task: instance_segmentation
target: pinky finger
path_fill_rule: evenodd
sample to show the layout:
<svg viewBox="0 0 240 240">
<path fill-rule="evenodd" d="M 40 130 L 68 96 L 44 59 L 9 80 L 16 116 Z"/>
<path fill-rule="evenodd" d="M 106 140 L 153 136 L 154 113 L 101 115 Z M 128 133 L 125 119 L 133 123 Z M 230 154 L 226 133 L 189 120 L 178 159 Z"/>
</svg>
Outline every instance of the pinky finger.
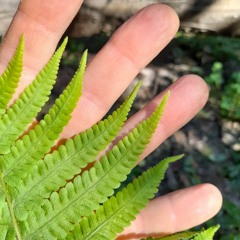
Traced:
<svg viewBox="0 0 240 240">
<path fill-rule="evenodd" d="M 214 216 L 219 210 L 222 204 L 222 198 L 221 194 L 217 188 L 210 184 L 202 184 L 185 189 L 180 190 L 152 200 L 148 206 L 140 212 L 135 221 L 132 222 L 131 226 L 126 229 L 118 238 L 118 240 L 135 239 L 140 239 L 150 235 L 155 237 L 167 234 L 169 234 L 185 230 L 201 224 Z"/>
</svg>

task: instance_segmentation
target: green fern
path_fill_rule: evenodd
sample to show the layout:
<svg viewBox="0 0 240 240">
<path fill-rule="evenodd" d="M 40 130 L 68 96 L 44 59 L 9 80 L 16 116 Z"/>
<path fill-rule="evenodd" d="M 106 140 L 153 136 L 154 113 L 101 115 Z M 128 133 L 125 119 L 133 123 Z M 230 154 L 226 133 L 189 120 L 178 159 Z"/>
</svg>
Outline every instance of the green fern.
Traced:
<svg viewBox="0 0 240 240">
<path fill-rule="evenodd" d="M 6 112 L 0 119 L 0 136 L 1 140 L 0 145 L 0 154 L 4 154 L 9 153 L 10 147 L 18 137 L 20 137 L 27 127 L 37 115 L 41 108 L 47 101 L 51 90 L 55 82 L 59 65 L 60 59 L 61 57 L 67 42 L 67 38 L 65 40 L 58 50 L 49 62 L 43 69 L 36 77 L 34 81 L 29 85 L 16 101 Z M 19 76 L 21 73 L 21 68 L 19 67 L 15 68 L 15 65 L 12 64 L 15 60 L 14 57 L 5 72 L 11 72 L 11 74 Z M 23 51 L 21 42 L 18 50 L 17 48 L 16 54 L 18 57 L 16 61 L 18 61 L 22 58 L 22 54 L 18 53 Z M 8 91 L 4 85 L 1 91 Z M 5 74 L 3 73 L 3 79 Z"/>
<path fill-rule="evenodd" d="M 206 229 L 201 230 L 196 236 L 194 236 L 193 240 L 212 240 L 215 234 L 219 228 L 221 226 L 217 225 L 212 227 L 211 227 L 205 230 Z"/>
<path fill-rule="evenodd" d="M 218 225 L 205 229 L 203 229 L 199 231 L 190 231 L 182 232 L 178 233 L 163 237 L 157 238 L 148 237 L 146 240 L 213 240 L 213 238 L 220 226 Z"/>
<path fill-rule="evenodd" d="M 78 222 L 81 217 L 89 215 L 92 211 L 97 209 L 100 203 L 102 203 L 107 200 L 107 197 L 112 195 L 115 189 L 119 187 L 121 182 L 125 180 L 149 141 L 158 123 L 163 111 L 167 97 L 165 97 L 161 104 L 155 111 L 152 116 L 140 124 L 122 140 L 110 151 L 93 165 L 95 166 L 88 171 L 86 171 L 80 176 L 75 177 L 73 182 L 68 183 L 65 187 L 61 188 L 59 192 L 52 193 L 49 200 L 45 200 L 44 205 L 41 207 L 35 208 L 34 211 L 29 212 L 29 216 L 26 222 L 31 231 L 26 230 L 30 239 L 38 239 L 42 237 L 53 238 L 59 238 L 66 237 L 67 233 L 72 230 L 74 224 Z M 51 221 L 53 225 L 48 225 L 49 221 Z"/>
<path fill-rule="evenodd" d="M 26 209 L 30 210 L 35 206 L 42 205 L 44 198 L 48 198 L 53 191 L 58 191 L 59 188 L 65 185 L 67 180 L 72 179 L 73 177 L 81 172 L 81 168 L 85 168 L 87 164 L 94 161 L 100 152 L 106 148 L 107 146 L 116 136 L 127 117 L 127 116 L 140 84 L 138 84 L 127 100 L 111 115 L 103 121 L 101 121 L 90 129 L 68 140 L 65 145 L 60 146 L 59 149 L 45 156 L 44 161 L 38 161 L 31 172 L 26 179 L 23 180 L 23 185 L 20 186 L 15 197 L 15 203 L 16 209 Z M 23 215 L 24 211 L 22 211 Z"/>
<path fill-rule="evenodd" d="M 169 163 L 180 158 L 181 156 L 172 157 L 161 161 L 158 165 L 147 171 L 114 196 L 114 192 L 126 178 L 149 142 L 161 118 L 169 93 L 167 93 L 160 104 L 155 110 L 150 117 L 140 123 L 126 136 L 97 161 L 98 156 L 111 145 L 116 138 L 127 117 L 129 111 L 139 88 L 139 82 L 131 94 L 119 108 L 104 120 L 99 122 L 89 129 L 68 140 L 54 151 L 49 153 L 63 129 L 67 124 L 76 105 L 81 95 L 83 77 L 87 59 L 87 51 L 83 54 L 79 67 L 69 84 L 44 117 L 32 130 L 26 131 L 29 125 L 48 99 L 52 87 L 55 82 L 61 57 L 68 39 L 66 39 L 43 69 L 12 105 L 8 108 L 9 103 L 21 77 L 24 46 L 24 38 L 22 37 L 14 56 L 0 79 L 0 230 L 0 240 L 25 239 L 112 239 L 126 227 L 154 195 Z"/>
<path fill-rule="evenodd" d="M 8 104 L 12 97 L 13 93 L 14 93 L 20 79 L 23 65 L 23 59 L 24 43 L 24 39 L 25 38 L 21 37 L 20 42 L 15 54 L 9 64 L 9 66 L 3 73 L 0 77 L 0 115 L 4 114 L 6 110 Z"/>
<path fill-rule="evenodd" d="M 16 141 L 10 150 L 10 153 L 3 156 L 2 163 L 3 161 L 2 168 L 3 174 L 5 179 L 9 185 L 14 186 L 19 185 L 19 181 L 24 178 L 27 173 L 35 162 L 43 157 L 47 153 L 54 144 L 55 140 L 57 140 L 64 127 L 70 119 L 70 114 L 74 109 L 76 105 L 81 94 L 81 87 L 82 85 L 80 79 L 82 79 L 85 67 L 86 59 L 86 52 L 84 52 L 82 60 L 80 66 L 70 83 L 67 87 L 55 102 L 55 103 L 49 111 L 49 113 L 45 115 L 44 119 L 40 121 L 38 125 L 35 126 L 33 130 L 30 130 L 28 134 L 24 135 L 22 139 Z M 19 163 L 16 165 L 15 163 Z"/>
</svg>

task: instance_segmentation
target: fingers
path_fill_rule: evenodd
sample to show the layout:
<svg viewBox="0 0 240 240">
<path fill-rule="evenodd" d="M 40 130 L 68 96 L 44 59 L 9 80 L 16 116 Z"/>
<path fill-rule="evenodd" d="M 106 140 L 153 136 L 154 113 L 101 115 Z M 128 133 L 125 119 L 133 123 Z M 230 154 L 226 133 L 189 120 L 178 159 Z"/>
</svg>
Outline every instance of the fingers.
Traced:
<svg viewBox="0 0 240 240">
<path fill-rule="evenodd" d="M 217 188 L 210 184 L 203 184 L 174 192 L 158 198 L 151 201 L 149 205 L 143 210 L 139 214 L 134 222 L 124 232 L 117 240 L 130 239 L 139 239 L 149 235 L 156 236 L 173 233 L 185 230 L 198 225 L 213 217 L 219 210 L 222 204 L 222 198 L 221 194 Z"/>
<path fill-rule="evenodd" d="M 178 19 L 174 11 L 168 7 L 163 5 L 158 4 L 147 7 L 123 25 L 114 35 L 109 42 L 99 53 L 89 65 L 85 75 L 84 84 L 84 93 L 69 125 L 65 130 L 62 136 L 69 137 L 91 126 L 103 117 L 114 101 L 118 98 L 138 72 L 143 67 L 162 50 L 175 34 L 178 27 Z M 7 63 L 18 40 L 19 35 L 24 32 L 26 36 L 26 47 L 24 77 L 24 81 L 18 91 L 19 92 L 32 80 L 34 76 L 47 60 L 55 47 L 57 42 L 64 30 L 71 20 L 71 16 L 75 14 L 82 2 L 79 0 L 74 0 L 70 4 L 65 0 L 58 5 L 59 1 L 55 0 L 50 7 L 46 0 L 42 1 L 38 0 L 33 2 L 29 0 L 24 0 L 20 6 L 12 25 L 9 30 L 0 49 L 0 71 Z M 65 10 L 62 18 L 58 17 L 63 8 Z"/>
<path fill-rule="evenodd" d="M 207 101 L 209 92 L 208 87 L 204 80 L 198 76 L 194 75 L 188 75 L 181 78 L 173 84 L 162 93 L 157 96 L 149 103 L 145 107 L 128 119 L 124 126 L 120 132 L 117 138 L 112 144 L 116 144 L 122 137 L 126 135 L 139 123 L 143 120 L 150 116 L 160 102 L 166 91 L 170 90 L 170 95 L 165 109 L 161 120 L 150 142 L 139 159 L 139 162 L 153 151 L 163 142 L 170 136 L 179 129 L 183 126 L 199 112 L 203 107 Z"/>
<path fill-rule="evenodd" d="M 124 90 L 140 69 L 145 65 L 169 42 L 176 32 L 178 25 L 178 19 L 175 13 L 169 7 L 158 4 L 147 7 L 126 23 L 116 32 L 108 44 L 104 47 L 90 64 L 85 75 L 84 86 L 84 93 L 69 125 L 65 130 L 62 137 L 69 137 L 89 127 L 102 118 L 113 103 Z M 54 46 L 64 29 L 71 19 L 72 14 L 77 8 L 76 6 L 81 4 L 81 0 L 74 0 L 71 5 L 65 1 L 61 1 L 61 4 L 57 5 L 58 1 L 54 1 L 50 11 L 47 11 L 49 6 L 46 1 L 33 1 L 25 0 L 20 7 L 15 19 L 7 35 L 1 50 L 6 48 L 4 44 L 11 42 L 11 36 L 15 36 L 13 32 L 21 34 L 23 30 L 28 32 L 29 51 L 26 57 L 26 61 L 31 60 L 30 54 L 35 60 L 35 55 L 31 55 L 34 51 L 50 53 L 52 50 L 47 45 Z M 149 147 L 149 152 L 153 149 L 174 131 L 180 127 L 190 119 L 202 106 L 206 99 L 206 88 L 202 81 L 194 77 L 179 81 L 170 88 L 172 92 L 168 106 L 161 124 L 156 135 L 161 137 L 154 138 Z M 153 105 L 155 106 L 161 96 L 158 97 L 142 111 L 129 121 L 125 129 L 130 128 L 144 116 L 151 111 Z M 60 26 L 54 39 L 49 38 L 46 42 L 47 35 L 50 35 L 46 29 L 54 29 L 57 22 Z M 57 11 L 66 6 L 66 11 L 63 18 L 58 18 Z M 25 71 L 25 76 L 30 76 L 34 69 L 29 62 L 29 66 Z M 40 65 L 44 61 L 45 57 L 41 53 L 37 61 Z M 34 39 L 39 37 L 39 42 L 35 43 Z M 38 68 L 35 63 L 33 67 Z M 51 23 L 47 28 L 47 23 Z M 54 20 L 52 24 L 50 20 Z M 175 115 L 171 115 L 172 111 Z M 175 103 L 178 103 L 176 108 Z"/>
<path fill-rule="evenodd" d="M 26 45 L 24 57 L 24 81 L 21 82 L 21 89 L 23 89 L 35 76 L 48 60 L 53 53 L 60 38 L 70 23 L 82 4 L 83 0 L 71 0 L 70 2 L 67 0 L 54 0 L 50 2 L 47 0 L 22 0 L 17 12 L 0 48 L 0 72 L 2 72 L 11 58 L 19 40 L 20 35 L 24 33 Z"/>
<path fill-rule="evenodd" d="M 84 86 L 84 93 L 69 125 L 65 130 L 62 136 L 69 137 L 91 126 L 103 117 L 113 103 L 125 89 L 133 78 L 137 75 L 138 71 L 143 67 L 162 50 L 175 34 L 178 27 L 178 19 L 174 11 L 166 6 L 158 4 L 147 7 L 123 25 L 114 35 L 109 42 L 99 53 L 90 64 L 85 75 Z M 5 67 L 17 43 L 19 35 L 24 32 L 26 36 L 26 50 L 24 76 L 24 80 L 18 90 L 18 94 L 32 80 L 34 76 L 47 60 L 52 52 L 59 38 L 81 4 L 83 0 L 75 0 L 70 3 L 65 0 L 60 3 L 56 0 L 50 6 L 46 0 L 43 1 L 37 0 L 33 2 L 29 0 L 24 0 L 20 6 L 12 25 L 5 38 L 0 50 L 0 71 Z M 58 13 L 64 9 L 64 14 Z"/>
<path fill-rule="evenodd" d="M 89 127 L 102 118 L 106 113 L 113 103 L 121 94 L 140 70 L 159 53 L 174 36 L 178 28 L 178 19 L 174 11 L 165 5 L 155 4 L 144 9 L 128 21 L 118 30 L 104 47 L 89 64 L 84 79 L 83 94 L 71 121 L 62 136 L 69 137 Z"/>
</svg>

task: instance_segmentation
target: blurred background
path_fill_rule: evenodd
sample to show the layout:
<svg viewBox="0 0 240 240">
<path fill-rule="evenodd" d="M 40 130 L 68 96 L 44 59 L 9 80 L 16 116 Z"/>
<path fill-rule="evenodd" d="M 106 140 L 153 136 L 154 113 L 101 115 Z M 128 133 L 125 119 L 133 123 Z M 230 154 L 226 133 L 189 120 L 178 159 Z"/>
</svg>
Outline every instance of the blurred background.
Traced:
<svg viewBox="0 0 240 240">
<path fill-rule="evenodd" d="M 67 84 L 74 72 L 84 49 L 89 49 L 90 59 L 96 54 L 120 25 L 140 9 L 153 3 L 164 3 L 173 7 L 180 16 L 181 24 L 179 31 L 173 40 L 160 55 L 155 58 L 147 67 L 142 70 L 133 82 L 133 84 L 142 79 L 143 83 L 133 108 L 131 115 L 142 107 L 156 95 L 183 75 L 191 73 L 197 74 L 204 78 L 210 89 L 210 98 L 203 110 L 190 122 L 166 141 L 144 161 L 134 169 L 128 180 L 129 181 L 139 175 L 142 171 L 155 164 L 162 158 L 176 154 L 185 153 L 184 159 L 171 165 L 166 175 L 166 179 L 160 187 L 158 195 L 203 182 L 209 182 L 215 184 L 220 190 L 224 197 L 223 208 L 217 216 L 205 224 L 206 227 L 220 222 L 221 228 L 216 239 L 225 240 L 240 240 L 240 94 L 240 0 L 234 0 L 161 0 L 85 0 L 83 6 L 66 33 L 71 38 L 65 53 L 60 72 L 58 82 L 53 92 L 53 98 L 60 93 L 63 88 Z M 0 0 L 0 35 L 4 34 L 19 4 L 19 0 Z M 112 108 L 114 109 L 120 104 L 130 91 L 128 89 Z"/>
</svg>

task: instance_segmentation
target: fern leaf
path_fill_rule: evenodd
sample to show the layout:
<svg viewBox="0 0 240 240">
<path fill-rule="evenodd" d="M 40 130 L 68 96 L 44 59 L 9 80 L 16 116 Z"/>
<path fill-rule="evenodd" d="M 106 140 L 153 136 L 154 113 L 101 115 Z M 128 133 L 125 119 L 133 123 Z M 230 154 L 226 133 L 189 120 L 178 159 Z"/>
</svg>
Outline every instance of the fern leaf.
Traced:
<svg viewBox="0 0 240 240">
<path fill-rule="evenodd" d="M 205 229 L 199 232 L 199 234 L 194 237 L 193 240 L 213 240 L 213 238 L 218 229 L 219 229 L 220 225 L 216 225 L 216 226 L 211 227 L 205 230 Z"/>
<path fill-rule="evenodd" d="M 19 45 L 18 46 L 13 57 L 9 63 L 7 68 L 0 77 L 0 116 L 6 112 L 6 109 L 8 104 L 11 99 L 14 92 L 18 85 L 21 76 L 23 65 L 23 61 L 24 43 L 24 39 L 23 35 L 20 39 Z"/>
<path fill-rule="evenodd" d="M 157 238 L 149 237 L 145 239 L 141 239 L 144 240 L 192 240 L 194 236 L 195 236 L 199 233 L 197 232 L 185 231 L 187 232 L 182 232 L 173 234 L 166 236 Z"/>
<path fill-rule="evenodd" d="M 162 237 L 156 238 L 149 237 L 145 239 L 148 240 L 213 240 L 213 238 L 216 232 L 219 228 L 221 226 L 217 225 L 204 230 L 206 229 L 203 229 L 199 231 L 188 231 L 177 233 Z M 142 240 L 144 240 L 143 238 Z"/>
<path fill-rule="evenodd" d="M 82 168 L 86 167 L 87 164 L 94 161 L 99 154 L 100 151 L 104 150 L 107 146 L 116 136 L 126 119 L 129 111 L 135 98 L 141 83 L 138 83 L 131 94 L 117 110 L 106 119 L 96 124 L 90 129 L 74 137 L 74 139 L 70 139 L 57 150 L 45 156 L 44 161 L 38 161 L 34 167 L 30 176 L 26 178 L 18 190 L 16 196 L 14 196 L 15 202 L 14 200 L 15 209 L 17 213 L 17 217 L 22 220 L 26 218 L 26 210 L 30 210 L 37 206 L 42 205 L 44 199 L 49 197 L 52 191 L 57 191 L 58 189 L 66 184 L 66 180 L 72 179 L 76 175 L 80 173 Z"/>
<path fill-rule="evenodd" d="M 88 240 L 92 239 L 105 240 L 114 239 L 118 233 L 122 232 L 130 223 L 135 217 L 146 205 L 158 190 L 158 186 L 163 178 L 168 166 L 170 162 L 176 161 L 182 157 L 182 155 L 169 158 L 163 160 L 156 166 L 144 172 L 141 176 L 136 179 L 120 192 L 117 193 L 116 197 L 114 196 L 109 199 L 103 205 L 98 208 L 96 212 L 87 217 L 83 218 L 80 223 L 75 225 L 74 230 L 68 235 L 67 239 L 71 239 L 82 240 L 80 239 Z"/>
<path fill-rule="evenodd" d="M 59 135 L 62 131 L 64 126 L 67 124 L 71 117 L 71 114 L 75 107 L 78 101 L 81 94 L 83 74 L 85 70 L 87 55 L 87 51 L 83 55 L 80 65 L 73 78 L 67 87 L 55 102 L 55 103 L 49 111 L 37 126 L 21 139 L 16 142 L 15 146 L 11 148 L 11 152 L 3 157 L 3 170 L 4 178 L 7 183 L 12 186 L 18 185 L 31 169 L 31 168 L 36 161 L 41 159 L 51 148 L 54 144 L 56 139 L 58 139 Z"/>
<path fill-rule="evenodd" d="M 37 76 L 33 82 L 28 86 L 16 101 L 7 111 L 0 120 L 0 140 L 1 138 L 0 147 L 0 154 L 6 154 L 10 152 L 10 147 L 19 136 L 21 136 L 24 131 L 41 109 L 47 100 L 53 85 L 55 82 L 59 65 L 60 60 L 65 47 L 67 42 L 67 38 L 63 43 L 43 69 Z"/>
<path fill-rule="evenodd" d="M 168 93 L 161 103 L 150 117 L 139 125 L 122 140 L 106 155 L 101 158 L 101 160 L 96 162 L 93 168 L 88 171 L 86 171 L 80 176 L 75 177 L 74 181 L 69 183 L 58 192 L 54 192 L 50 197 L 50 199 L 45 201 L 44 205 L 35 209 L 30 213 L 25 223 L 25 239 L 38 239 L 44 236 L 46 239 L 65 238 L 69 231 L 73 229 L 73 224 L 79 222 L 81 217 L 89 215 L 91 212 L 99 207 L 99 203 L 102 203 L 106 201 L 108 196 L 112 195 L 114 191 L 127 176 L 135 164 L 140 155 L 148 143 L 160 120 L 168 95 Z"/>
</svg>

